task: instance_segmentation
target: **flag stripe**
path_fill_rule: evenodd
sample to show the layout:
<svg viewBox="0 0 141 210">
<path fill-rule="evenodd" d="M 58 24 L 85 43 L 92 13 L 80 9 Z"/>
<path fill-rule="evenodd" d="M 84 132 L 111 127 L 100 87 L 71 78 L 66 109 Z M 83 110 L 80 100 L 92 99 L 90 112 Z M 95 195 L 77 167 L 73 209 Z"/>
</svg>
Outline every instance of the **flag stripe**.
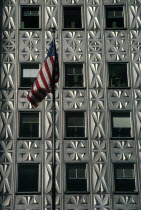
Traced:
<svg viewBox="0 0 141 210">
<path fill-rule="evenodd" d="M 40 76 L 45 88 L 48 93 L 50 92 L 49 88 L 43 73 L 42 68 L 40 71 Z"/>
<path fill-rule="evenodd" d="M 53 92 L 52 91 L 52 89 L 55 88 L 55 83 L 58 82 L 59 78 L 59 73 L 58 60 L 56 52 L 55 42 L 53 41 L 52 41 L 49 48 L 47 57 L 46 57 L 42 66 L 39 71 L 38 75 L 33 85 L 33 86 L 27 96 L 27 98 L 31 104 L 35 107 L 37 107 L 40 102 L 46 97 L 47 93 Z"/>
<path fill-rule="evenodd" d="M 33 99 L 32 101 L 32 99 L 28 94 L 27 98 L 31 103 L 31 104 L 35 106 L 33 107 L 37 107 L 38 105 L 38 103 L 37 105 Z"/>
<path fill-rule="evenodd" d="M 47 62 L 45 62 L 44 65 L 49 78 L 50 82 L 51 82 L 52 77 L 48 66 Z"/>
</svg>

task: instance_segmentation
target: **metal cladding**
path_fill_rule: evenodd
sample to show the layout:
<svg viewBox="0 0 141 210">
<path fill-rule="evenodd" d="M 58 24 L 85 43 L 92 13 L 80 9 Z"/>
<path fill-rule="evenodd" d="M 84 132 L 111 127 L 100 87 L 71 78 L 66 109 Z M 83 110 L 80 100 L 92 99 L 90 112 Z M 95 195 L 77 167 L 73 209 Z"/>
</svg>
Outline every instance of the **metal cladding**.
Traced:
<svg viewBox="0 0 141 210">
<path fill-rule="evenodd" d="M 34 210 L 50 210 L 52 205 L 51 191 L 52 189 L 52 125 L 52 96 L 50 93 L 41 104 L 35 109 L 26 99 L 29 89 L 20 86 L 21 68 L 21 64 L 34 63 L 42 63 L 48 50 L 52 38 L 52 34 L 50 28 L 55 27 L 56 31 L 55 35 L 57 50 L 59 55 L 60 79 L 56 88 L 56 119 L 55 123 L 56 139 L 56 209 L 59 210 L 109 210 L 130 209 L 139 210 L 141 205 L 140 181 L 141 179 L 141 126 L 141 0 L 3 0 L 2 10 L 1 35 L 2 36 L 1 45 L 0 88 L 0 209 L 5 210 L 25 210 L 29 209 Z M 130 163 L 135 165 L 136 188 L 136 192 L 126 193 L 114 192 L 114 163 Z M 18 167 L 19 164 L 39 164 L 39 188 L 37 193 L 17 193 Z M 72 193 L 66 192 L 66 164 L 87 164 L 87 192 L 82 192 Z M 127 112 L 131 114 L 132 133 L 132 137 L 118 138 L 111 138 L 111 112 Z M 85 138 L 66 138 L 65 130 L 66 126 L 65 119 L 65 112 L 84 112 L 85 122 Z M 128 73 L 129 87 L 123 88 L 108 88 L 108 63 L 127 63 L 128 69 Z M 20 112 L 39 112 L 39 131 L 38 138 L 22 138 L 19 136 L 20 128 Z M 84 72 L 84 87 L 80 88 L 64 88 L 64 75 L 66 63 L 79 63 L 83 64 Z M 105 29 L 106 13 L 105 8 L 109 6 L 124 6 L 125 27 L 121 29 Z M 78 29 L 67 29 L 63 28 L 63 8 L 66 6 L 80 6 L 82 15 L 82 28 Z M 21 7 L 35 6 L 39 8 L 39 29 L 31 29 L 21 28 L 20 17 L 21 19 Z"/>
</svg>

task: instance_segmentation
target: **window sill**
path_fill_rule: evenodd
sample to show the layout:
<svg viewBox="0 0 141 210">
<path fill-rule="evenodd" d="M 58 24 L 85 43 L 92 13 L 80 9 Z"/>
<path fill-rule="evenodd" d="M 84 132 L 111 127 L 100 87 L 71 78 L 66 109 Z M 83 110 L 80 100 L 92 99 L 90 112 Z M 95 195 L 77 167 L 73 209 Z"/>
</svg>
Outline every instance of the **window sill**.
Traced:
<svg viewBox="0 0 141 210">
<path fill-rule="evenodd" d="M 88 140 L 88 138 L 86 137 L 64 137 L 64 140 Z"/>
<path fill-rule="evenodd" d="M 62 31 L 82 31 L 80 30 L 84 31 L 84 28 L 63 28 Z"/>
<path fill-rule="evenodd" d="M 127 28 L 105 28 L 105 30 L 127 30 Z"/>
<path fill-rule="evenodd" d="M 134 137 L 110 137 L 111 140 L 134 140 Z"/>
<path fill-rule="evenodd" d="M 90 194 L 90 192 L 88 191 L 66 191 L 65 194 Z"/>
<path fill-rule="evenodd" d="M 138 191 L 133 191 L 135 192 L 129 191 L 131 192 L 125 191 L 121 192 L 123 191 L 116 191 L 112 193 L 115 194 L 138 194 Z"/>
<path fill-rule="evenodd" d="M 26 30 L 30 30 L 30 31 L 34 30 L 39 31 L 37 30 L 41 31 L 43 29 L 41 28 L 20 28 L 18 29 L 22 31 Z"/>
<path fill-rule="evenodd" d="M 18 137 L 17 140 L 41 140 L 41 137 Z"/>
<path fill-rule="evenodd" d="M 17 192 L 14 194 L 19 195 L 41 195 L 41 192 Z"/>
<path fill-rule="evenodd" d="M 126 89 L 124 90 L 128 89 L 131 89 L 131 87 L 109 87 L 106 89 L 113 89 L 111 90 L 116 89 L 120 89 L 118 90 L 122 89 Z"/>
<path fill-rule="evenodd" d="M 20 87 L 17 89 L 22 90 L 30 90 L 32 86 L 28 87 Z"/>
<path fill-rule="evenodd" d="M 76 89 L 77 90 L 81 89 L 84 90 L 87 88 L 85 87 L 63 87 L 63 89 L 72 90 L 70 89 L 75 90 Z"/>
</svg>

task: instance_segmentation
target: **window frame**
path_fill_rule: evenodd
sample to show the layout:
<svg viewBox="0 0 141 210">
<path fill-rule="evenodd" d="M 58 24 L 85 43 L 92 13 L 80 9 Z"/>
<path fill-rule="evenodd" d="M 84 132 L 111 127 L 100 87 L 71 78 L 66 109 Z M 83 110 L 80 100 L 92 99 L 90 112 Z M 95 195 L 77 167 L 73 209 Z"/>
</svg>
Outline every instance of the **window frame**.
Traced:
<svg viewBox="0 0 141 210">
<path fill-rule="evenodd" d="M 78 139 L 76 140 L 82 139 L 84 140 L 85 139 L 86 141 L 87 137 L 87 118 L 86 111 L 81 110 L 83 111 L 78 110 L 80 111 L 76 110 L 78 111 L 74 110 L 65 110 L 64 115 L 64 139 L 68 140 L 69 139 L 73 139 L 71 140 Z M 67 137 L 66 135 L 67 131 L 66 133 L 67 129 L 66 131 L 67 127 L 65 126 L 67 126 L 66 121 L 66 113 L 73 113 L 71 112 L 75 113 L 79 113 L 78 112 L 84 113 L 84 124 L 85 122 L 84 128 L 84 132 L 85 136 L 83 137 Z"/>
<path fill-rule="evenodd" d="M 23 68 L 22 70 L 22 65 L 38 65 L 38 72 L 40 70 L 41 64 L 37 62 L 37 63 L 30 62 L 32 63 L 26 62 L 23 62 L 19 63 L 19 77 L 18 75 L 19 80 L 18 83 L 19 89 L 30 89 L 32 86 L 34 84 L 31 84 L 31 86 L 21 86 L 22 80 L 22 72 Z M 35 78 L 36 80 L 36 77 Z"/>
<path fill-rule="evenodd" d="M 120 140 L 125 139 L 134 139 L 134 125 L 133 118 L 133 114 L 131 110 L 125 110 L 127 111 L 123 110 L 122 111 L 120 110 L 112 110 L 110 113 L 110 123 L 111 127 L 110 132 L 110 139 L 114 139 L 112 140 L 117 139 L 122 139 Z M 113 122 L 112 115 L 115 114 L 119 114 L 120 113 L 125 114 L 126 113 L 130 113 L 130 118 L 131 132 L 131 136 L 129 137 L 123 137 L 125 136 L 121 137 L 116 136 L 118 137 L 114 137 L 112 136 Z"/>
<path fill-rule="evenodd" d="M 18 129 L 18 136 L 17 134 L 18 138 L 16 139 L 23 140 L 21 139 L 26 140 L 24 139 L 29 140 L 35 140 L 33 139 L 37 140 L 40 140 L 41 138 L 41 133 L 42 135 L 41 128 L 41 122 L 42 124 L 41 117 L 41 112 L 39 111 L 29 111 L 25 110 L 27 111 L 20 110 L 18 113 L 18 120 L 17 121 L 19 125 L 17 131 Z M 38 113 L 39 119 L 39 121 L 38 126 L 39 124 L 38 128 L 39 136 L 37 137 L 21 137 L 20 134 L 20 128 L 21 124 L 20 123 L 21 113 Z"/>
<path fill-rule="evenodd" d="M 105 29 L 110 30 L 125 30 L 127 26 L 126 13 L 126 7 L 125 9 L 126 5 L 122 4 L 116 5 L 112 4 L 110 5 L 105 5 Z M 119 8 L 117 7 L 122 7 L 123 9 L 123 14 L 124 26 L 119 28 L 117 27 L 112 27 L 114 28 L 110 27 L 107 27 L 107 8 Z"/>
<path fill-rule="evenodd" d="M 115 162 L 112 164 L 112 168 L 113 174 L 112 172 L 113 176 L 112 175 L 113 183 L 113 191 L 116 195 L 116 193 L 119 194 L 134 194 L 138 192 L 137 178 L 137 174 L 136 163 L 132 162 Z M 133 165 L 134 173 L 135 190 L 133 191 L 126 191 L 126 190 L 124 191 L 120 190 L 116 190 L 115 188 L 116 178 L 115 176 L 116 170 L 115 171 L 116 167 L 115 166 L 117 165 Z M 125 180 L 128 179 L 127 177 Z"/>
<path fill-rule="evenodd" d="M 20 28 L 19 26 L 20 30 L 41 30 L 42 22 L 42 17 L 41 19 L 42 15 L 41 17 L 42 12 L 41 7 L 40 5 L 20 5 L 20 16 L 19 21 L 20 23 L 19 24 Z M 31 28 L 29 27 L 27 28 L 22 26 L 22 8 L 39 8 L 39 17 L 38 15 L 39 19 L 39 27 L 35 28 Z"/>
<path fill-rule="evenodd" d="M 129 67 L 129 63 L 127 62 L 107 62 L 107 73 L 108 77 L 107 82 L 107 88 L 110 89 L 130 89 L 131 85 L 130 76 Z M 121 64 L 126 65 L 127 75 L 127 86 L 123 87 L 112 87 L 110 84 L 110 76 L 109 69 L 109 65 L 112 65 L 110 64 L 115 65 L 123 65 Z"/>
<path fill-rule="evenodd" d="M 63 84 L 63 88 L 66 89 L 85 89 L 86 87 L 86 79 L 85 64 L 82 62 L 76 62 L 78 63 L 74 62 L 67 62 L 63 64 L 64 73 L 63 76 L 64 79 L 62 80 L 64 81 Z M 76 87 L 70 87 L 72 86 L 68 87 L 65 85 L 66 81 L 65 77 L 66 79 L 66 65 L 82 65 L 82 69 L 83 81 L 83 86 L 81 87 L 82 86 Z"/>
<path fill-rule="evenodd" d="M 79 194 L 77 193 L 82 194 L 88 194 L 89 192 L 89 168 L 88 163 L 84 162 L 83 163 L 77 162 L 73 163 L 69 162 L 65 164 L 65 168 L 64 173 L 65 171 L 65 179 L 64 180 L 65 184 L 64 182 L 65 189 L 65 193 L 68 194 Z M 73 190 L 71 191 L 67 189 L 67 179 L 68 181 L 67 176 L 68 176 L 67 173 L 67 167 L 70 165 L 76 165 L 74 166 L 79 165 L 85 165 L 86 175 L 86 180 L 85 178 L 87 185 L 87 190 L 86 191 L 82 190 L 83 191 L 77 190 L 79 191 Z M 75 180 L 77 180 L 76 178 Z"/>
<path fill-rule="evenodd" d="M 40 194 L 41 192 L 41 178 L 42 180 L 41 175 L 41 164 L 39 163 L 29 162 L 31 163 L 23 162 L 18 162 L 16 166 L 16 177 L 17 177 L 15 185 L 17 186 L 15 186 L 16 192 L 16 194 Z M 20 191 L 22 192 L 18 191 L 19 186 L 18 188 L 19 173 L 19 169 L 18 171 L 19 165 L 38 165 L 38 187 L 37 185 L 38 190 L 36 191 L 24 191 L 26 192 L 22 191 Z"/>
<path fill-rule="evenodd" d="M 83 13 L 84 15 L 84 10 L 83 5 L 63 5 L 62 8 L 62 21 L 63 19 L 62 24 L 62 29 L 65 30 L 83 30 L 84 28 L 84 17 Z M 76 27 L 72 28 L 74 27 L 71 28 L 65 27 L 64 18 L 65 20 L 64 13 L 64 8 L 66 8 L 67 6 L 68 8 L 71 7 L 80 7 L 81 9 L 81 27 L 79 28 L 74 28 Z"/>
</svg>

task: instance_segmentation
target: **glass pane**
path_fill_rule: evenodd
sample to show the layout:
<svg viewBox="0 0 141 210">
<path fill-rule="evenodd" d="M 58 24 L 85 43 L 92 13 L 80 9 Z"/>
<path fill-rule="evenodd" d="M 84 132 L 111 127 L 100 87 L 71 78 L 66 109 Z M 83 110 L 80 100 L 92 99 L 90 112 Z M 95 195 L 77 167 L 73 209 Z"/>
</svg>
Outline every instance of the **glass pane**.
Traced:
<svg viewBox="0 0 141 210">
<path fill-rule="evenodd" d="M 70 113 L 66 113 L 66 120 L 67 126 L 84 126 L 85 124 L 84 116 L 84 112 L 78 112 L 80 113 L 74 112 L 68 112 Z"/>
<path fill-rule="evenodd" d="M 29 78 L 29 77 L 33 78 L 37 77 L 39 70 L 40 69 L 23 69 L 23 77 L 25 78 Z"/>
<path fill-rule="evenodd" d="M 106 27 L 111 28 L 123 28 L 124 26 L 124 20 L 123 11 L 123 7 L 107 7 L 106 10 Z"/>
<path fill-rule="evenodd" d="M 39 123 L 39 113 L 21 113 L 21 120 L 20 118 L 21 123 Z"/>
<path fill-rule="evenodd" d="M 22 12 L 21 19 L 21 27 L 24 28 L 39 28 L 39 6 L 38 8 L 36 7 L 37 8 L 33 7 L 22 7 L 21 14 Z"/>
<path fill-rule="evenodd" d="M 70 6 L 68 7 L 64 7 L 64 28 L 80 28 L 82 27 L 81 16 L 81 7 L 73 7 L 75 6 L 71 7 Z"/>
<path fill-rule="evenodd" d="M 125 177 L 128 178 L 134 178 L 134 170 L 129 168 L 125 169 L 124 168 Z"/>
<path fill-rule="evenodd" d="M 38 178 L 39 168 L 38 164 L 34 165 L 36 164 L 31 165 L 33 164 L 19 164 L 18 167 L 18 192 L 38 192 Z"/>
<path fill-rule="evenodd" d="M 65 67 L 65 86 L 68 87 L 83 87 L 83 71 L 82 73 L 83 68 L 83 64 L 75 64 L 77 65 L 71 64 L 66 64 Z"/>
<path fill-rule="evenodd" d="M 110 64 L 108 65 L 109 73 L 109 86 L 112 87 L 128 87 L 127 71 L 127 64 L 119 64 L 115 63 L 117 64 Z"/>
<path fill-rule="evenodd" d="M 135 180 L 133 179 L 116 179 L 115 182 L 115 190 L 117 191 L 124 192 L 128 191 L 126 192 L 134 192 L 135 190 Z"/>
<path fill-rule="evenodd" d="M 116 117 L 113 117 L 113 127 L 116 128 L 130 128 L 131 126 L 130 117 L 118 117 L 120 118 Z"/>
<path fill-rule="evenodd" d="M 67 180 L 67 191 L 72 191 L 77 192 L 81 191 L 79 192 L 86 191 L 87 191 L 87 180 L 85 179 L 69 179 L 71 180 Z"/>
<path fill-rule="evenodd" d="M 81 128 L 77 127 L 67 127 L 66 133 L 66 137 L 85 137 L 85 129 L 83 126 L 82 128 L 80 127 Z"/>
<path fill-rule="evenodd" d="M 86 173 L 85 168 L 78 168 L 77 171 L 77 178 L 86 178 L 86 174 L 84 173 Z"/>
<path fill-rule="evenodd" d="M 116 171 L 116 178 L 124 178 L 124 172 L 122 168 L 117 168 Z"/>
<path fill-rule="evenodd" d="M 20 137 L 39 137 L 39 113 L 20 113 Z"/>
<path fill-rule="evenodd" d="M 68 170 L 68 178 L 76 178 L 76 169 L 72 167 L 71 166 Z"/>
</svg>

